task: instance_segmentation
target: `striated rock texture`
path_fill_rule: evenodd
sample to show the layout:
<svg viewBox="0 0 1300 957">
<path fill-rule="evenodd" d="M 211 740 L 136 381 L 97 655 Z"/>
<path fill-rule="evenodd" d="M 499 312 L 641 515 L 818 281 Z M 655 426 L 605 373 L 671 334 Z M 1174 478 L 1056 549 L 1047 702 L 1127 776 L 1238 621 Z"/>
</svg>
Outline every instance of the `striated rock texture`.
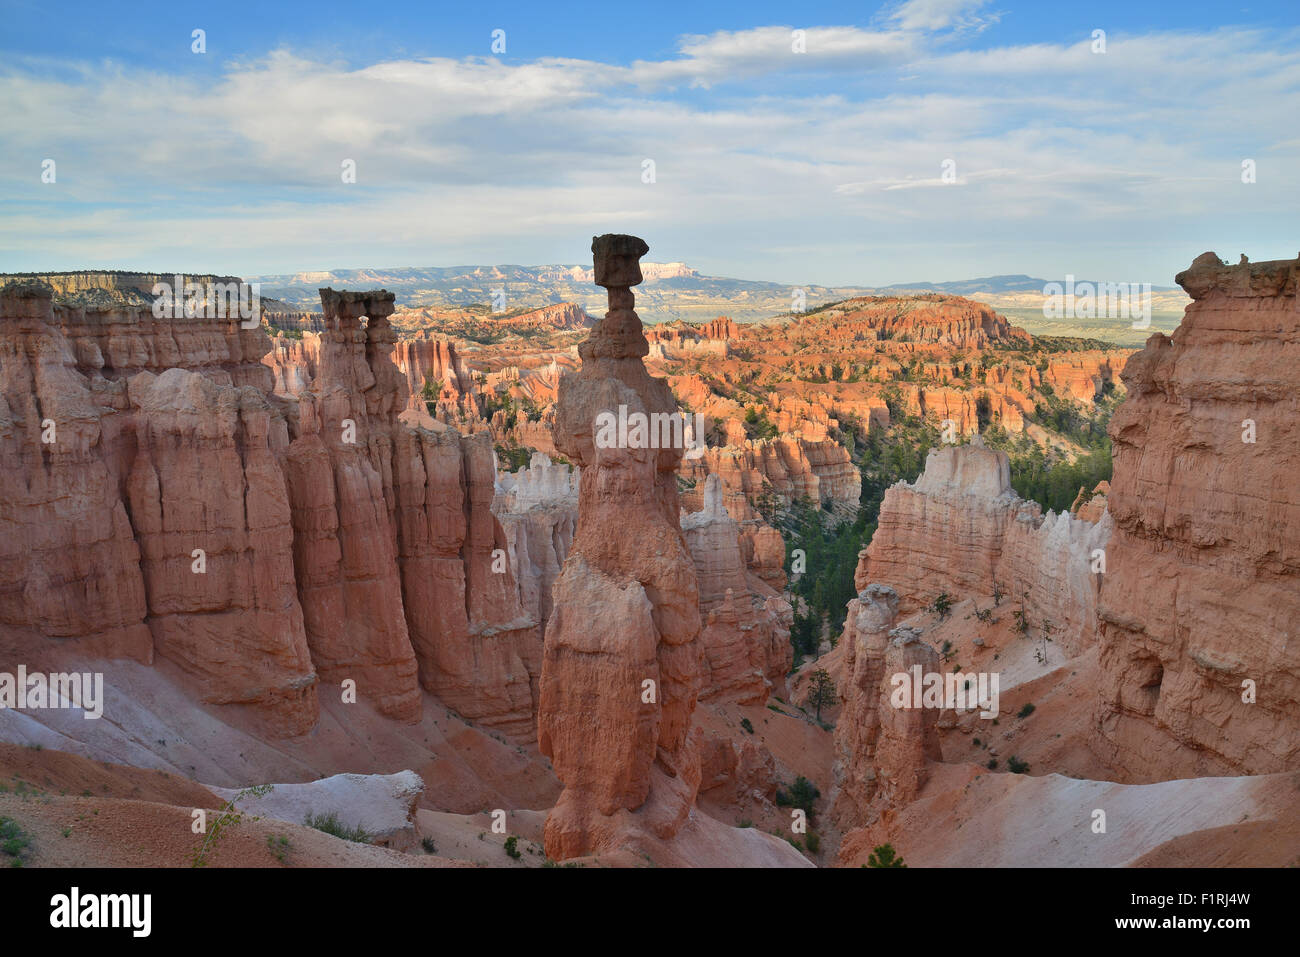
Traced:
<svg viewBox="0 0 1300 957">
<path fill-rule="evenodd" d="M 843 330 L 849 333 L 864 325 L 875 331 L 876 337 L 882 340 L 901 339 L 922 344 L 939 343 L 963 349 L 983 348 L 993 342 L 1029 339 L 1028 334 L 1012 325 L 988 305 L 958 297 L 939 294 L 927 294 L 904 299 L 893 297 L 868 297 L 852 300 L 842 305 L 828 325 L 827 335 L 832 339 Z"/>
<path fill-rule="evenodd" d="M 1108 503 L 1115 527 L 1108 549 L 1108 571 L 1101 590 L 1100 629 L 1101 700 L 1098 717 L 1107 757 L 1152 779 L 1177 776 L 1265 773 L 1300 768 L 1300 644 L 1295 640 L 1300 611 L 1300 387 L 1294 374 L 1300 359 L 1300 306 L 1297 302 L 1298 260 L 1228 266 L 1207 252 L 1176 279 L 1194 300 L 1172 337 L 1156 333 L 1124 369 L 1129 396 L 1110 423 L 1115 467 Z"/>
<path fill-rule="evenodd" d="M 308 388 L 317 375 L 317 363 L 320 351 L 320 337 L 318 333 L 305 332 L 301 339 L 279 335 L 271 340 L 271 349 L 261 360 L 271 371 L 273 378 L 273 390 L 277 395 L 295 398 Z"/>
<path fill-rule="evenodd" d="M 666 382 L 649 376 L 641 359 L 649 352 L 630 288 L 642 281 L 638 261 L 649 249 L 641 239 L 610 234 L 593 240 L 596 283 L 608 289 L 610 309 L 580 346 L 581 371 L 561 380 L 554 435 L 557 448 L 582 469 L 578 526 L 569 555 L 554 589 L 554 608 L 546 630 L 540 692 L 539 743 L 565 788 L 545 824 L 545 847 L 550 858 L 563 859 L 617 847 L 644 834 L 658 841 L 670 840 L 688 819 L 701 780 L 697 746 L 689 731 L 700 682 L 698 595 L 695 568 L 680 528 L 676 472 L 682 448 L 603 447 L 596 441 L 597 417 L 604 412 L 673 414 L 678 409 Z"/>
<path fill-rule="evenodd" d="M 837 793 L 832 813 L 843 826 L 859 826 L 886 808 L 902 806 L 915 798 L 924 782 L 927 762 L 941 760 L 938 733 L 939 710 L 931 708 L 895 708 L 891 702 L 891 676 L 920 666 L 923 674 L 942 671 L 939 656 L 912 628 L 893 628 L 900 606 L 899 595 L 889 586 L 870 584 L 849 602 L 842 644 L 845 648 L 839 692 L 844 704 L 835 731 Z"/>
<path fill-rule="evenodd" d="M 499 482 L 492 508 L 506 536 L 509 562 L 518 586 L 522 606 L 544 629 L 553 608 L 552 590 L 570 550 L 577 525 L 580 470 L 554 463 L 543 453 L 534 453 L 528 467 L 504 475 Z"/>
<path fill-rule="evenodd" d="M 403 611 L 396 542 L 389 516 L 397 504 L 393 497 L 393 449 L 396 415 L 405 404 L 397 386 L 404 385 L 388 356 L 393 337 L 384 320 L 392 310 L 392 294 L 325 291 L 321 292 L 326 328 L 321 336 L 318 374 L 310 389 L 300 394 L 296 427 L 287 455 L 287 472 L 293 516 L 295 565 L 312 657 L 323 680 L 335 683 L 354 679 L 358 693 L 373 701 L 385 715 L 413 721 L 421 712 L 416 662 Z"/>
<path fill-rule="evenodd" d="M 392 362 L 391 293 L 323 293 L 322 331 L 299 342 L 219 319 L 156 320 L 146 306 L 79 307 L 55 304 L 48 286 L 21 282 L 0 291 L 0 445 L 11 467 L 0 476 L 0 637 L 8 644 L 32 638 L 75 642 L 87 656 L 128 657 L 147 663 L 163 655 L 190 676 L 207 703 L 249 705 L 273 735 L 307 732 L 317 721 L 317 681 L 355 681 L 357 696 L 391 717 L 413 721 L 421 712 L 420 685 L 469 718 L 526 739 L 534 734 L 541 647 L 536 618 L 525 612 L 505 556 L 507 536 L 491 512 L 496 470 L 490 438 L 406 427 L 399 419 L 410 400 L 405 377 Z"/>
<path fill-rule="evenodd" d="M 409 396 L 407 408 L 416 413 L 430 414 L 426 402 L 432 402 L 438 418 L 455 420 L 466 415 L 477 415 L 471 376 L 451 340 L 426 336 L 401 340 L 395 344 L 394 359 L 398 367 L 406 378 Z"/>
<path fill-rule="evenodd" d="M 321 293 L 327 329 L 321 334 L 317 377 L 298 398 L 296 425 L 288 456 L 298 578 L 313 659 L 326 681 L 352 677 L 384 713 L 409 721 L 418 716 L 420 685 L 465 716 L 522 738 L 531 738 L 540 658 L 535 621 L 523 612 L 508 564 L 493 565 L 493 551 L 506 548 L 505 534 L 491 512 L 496 467 L 489 437 L 410 428 L 399 420 L 408 407 L 407 379 L 392 361 L 394 335 L 386 320 L 392 311 L 392 294 L 325 291 Z"/>
<path fill-rule="evenodd" d="M 256 360 L 268 342 L 261 329 L 241 330 L 234 320 L 187 319 L 181 329 L 154 318 L 146 306 L 97 310 L 55 305 L 49 286 L 24 282 L 0 291 L 0 442 L 8 465 L 0 474 L 0 630 L 7 644 L 24 635 L 74 642 L 86 656 L 127 657 L 151 664 L 156 650 L 194 678 L 204 701 L 251 705 L 273 734 L 297 734 L 317 720 L 316 675 L 308 654 L 293 575 L 290 511 L 280 460 L 288 443 L 284 420 L 266 396 L 270 372 Z M 170 363 L 191 365 L 199 371 L 163 367 Z"/>
<path fill-rule="evenodd" d="M 213 703 L 256 704 L 270 711 L 281 726 L 304 731 L 316 713 L 314 671 L 295 583 L 289 492 L 278 460 L 289 443 L 284 421 L 258 389 L 224 387 L 195 372 L 171 368 L 158 377 L 144 371 L 130 378 L 128 386 L 135 429 L 136 454 L 127 479 L 127 501 L 137 541 L 149 612 L 147 621 L 156 651 L 199 680 Z M 193 549 L 202 549 L 203 572 L 195 573 Z"/>
<path fill-rule="evenodd" d="M 711 487 L 710 483 L 717 479 L 721 506 L 738 526 L 741 550 L 747 569 L 755 575 L 773 592 L 779 594 L 784 591 L 787 581 L 784 566 L 786 557 L 784 540 L 780 532 L 768 524 L 750 502 L 743 490 L 733 488 L 718 476 L 709 475 L 682 491 L 681 498 L 682 507 L 688 512 L 696 512 L 705 507 L 705 490 Z"/>
<path fill-rule="evenodd" d="M 989 596 L 999 584 L 1009 602 L 1022 603 L 1035 628 L 1050 621 L 1053 639 L 1068 656 L 1079 653 L 1093 644 L 1101 571 L 1095 553 L 1106 548 L 1112 522 L 1104 512 L 1096 524 L 1065 513 L 1042 515 L 1039 505 L 1021 500 L 1011 487 L 1007 455 L 987 448 L 977 434 L 968 445 L 931 450 L 924 472 L 913 485 L 901 481 L 886 491 L 873 541 L 861 554 L 854 584 L 861 590 L 870 580 L 889 584 L 899 592 L 901 611 L 907 615 L 921 609 L 945 591 L 953 601 L 972 596 Z"/>
<path fill-rule="evenodd" d="M 770 439 L 747 440 L 742 437 L 732 444 L 720 448 L 708 447 L 700 457 L 687 463 L 682 469 L 684 477 L 702 482 L 707 475 L 719 475 L 730 488 L 740 490 L 752 498 L 762 495 L 765 489 L 792 500 L 806 497 L 818 504 L 826 502 L 847 507 L 856 505 L 861 495 L 861 474 L 846 449 L 828 437 L 810 438 L 791 435 L 780 435 Z"/>
<path fill-rule="evenodd" d="M 700 698 L 716 697 L 736 700 L 743 704 L 764 704 L 770 692 L 786 697 L 785 678 L 793 663 L 793 650 L 788 636 L 793 614 L 791 606 L 746 566 L 740 528 L 723 507 L 721 485 L 717 476 L 709 476 L 704 489 L 704 508 L 682 517 L 682 528 L 698 574 L 700 609 L 704 624 L 701 639 L 703 654 Z"/>
</svg>

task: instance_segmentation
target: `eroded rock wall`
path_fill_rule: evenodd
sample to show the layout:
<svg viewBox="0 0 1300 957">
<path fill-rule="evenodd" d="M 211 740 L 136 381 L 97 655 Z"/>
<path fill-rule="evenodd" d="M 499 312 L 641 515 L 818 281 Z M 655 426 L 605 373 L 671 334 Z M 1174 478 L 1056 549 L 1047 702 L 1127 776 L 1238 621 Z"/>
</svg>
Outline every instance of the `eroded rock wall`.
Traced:
<svg viewBox="0 0 1300 957">
<path fill-rule="evenodd" d="M 1115 464 L 1108 505 L 1115 524 L 1100 601 L 1101 698 L 1097 716 L 1106 758 L 1149 779 L 1173 776 L 1275 772 L 1300 768 L 1300 647 L 1295 638 L 1300 609 L 1300 390 L 1295 373 L 1300 357 L 1300 314 L 1296 285 L 1300 259 L 1229 266 L 1207 252 L 1176 278 L 1193 300 L 1173 337 L 1154 334 L 1123 372 L 1130 398 L 1116 411 L 1110 427 Z"/>
<path fill-rule="evenodd" d="M 886 491 L 872 543 L 861 553 L 854 584 L 860 589 L 875 581 L 897 589 L 902 614 L 915 613 L 945 592 L 953 602 L 971 596 L 993 596 L 995 584 L 1012 604 L 1022 605 L 1036 629 L 1050 621 L 1053 639 L 1070 655 L 1083 651 L 1095 641 L 1095 614 L 1111 521 L 1104 511 L 1095 524 L 1066 513 L 1043 515 L 1037 504 L 1024 502 L 1012 489 L 1007 454 L 987 448 L 977 434 L 968 445 L 932 449 L 923 472 L 914 483 L 899 482 Z"/>
<path fill-rule="evenodd" d="M 301 734 L 317 721 L 317 681 L 355 681 L 357 696 L 391 717 L 410 722 L 420 715 L 421 684 L 467 717 L 526 739 L 534 735 L 541 648 L 537 619 L 523 610 L 511 568 L 492 559 L 509 544 L 491 510 L 496 470 L 489 437 L 407 427 L 399 419 L 410 404 L 406 378 L 392 361 L 391 294 L 322 292 L 323 330 L 296 341 L 217 319 L 157 320 L 147 307 L 86 308 L 54 305 L 49 287 L 23 282 L 0 292 L 0 440 L 7 458 L 0 508 L 0 630 L 78 643 L 88 655 L 172 660 L 195 682 L 205 702 L 249 705 L 275 734 Z"/>
</svg>

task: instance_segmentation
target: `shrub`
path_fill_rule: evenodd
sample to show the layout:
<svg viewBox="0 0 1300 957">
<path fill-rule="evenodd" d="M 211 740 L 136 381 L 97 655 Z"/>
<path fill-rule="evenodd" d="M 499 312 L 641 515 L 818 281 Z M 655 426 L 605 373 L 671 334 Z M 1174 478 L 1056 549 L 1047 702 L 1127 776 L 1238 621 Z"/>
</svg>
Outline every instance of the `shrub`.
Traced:
<svg viewBox="0 0 1300 957">
<path fill-rule="evenodd" d="M 751 722 L 747 717 L 741 719 L 740 725 L 747 733 L 754 734 L 755 732 Z"/>
<path fill-rule="evenodd" d="M 807 817 L 811 820 L 814 814 L 813 805 L 816 799 L 820 797 L 820 791 L 804 776 L 800 775 L 790 787 L 788 792 L 784 789 L 778 789 L 775 796 L 775 801 L 778 806 L 799 808 L 805 811 Z"/>
<path fill-rule="evenodd" d="M 869 856 L 866 867 L 877 868 L 907 868 L 902 856 L 898 856 L 891 844 L 887 843 L 875 847 Z"/>
<path fill-rule="evenodd" d="M 1008 759 L 1008 768 L 1012 774 L 1022 774 L 1027 773 L 1030 767 L 1028 763 L 1021 760 L 1014 755 Z"/>
<path fill-rule="evenodd" d="M 29 852 L 30 838 L 13 819 L 6 817 L 0 817 L 0 851 L 11 858 L 10 867 L 23 867 Z"/>
<path fill-rule="evenodd" d="M 287 862 L 287 855 L 291 847 L 289 840 L 282 835 L 273 836 L 268 834 L 266 841 L 269 852 L 282 864 Z"/>
<path fill-rule="evenodd" d="M 951 611 L 952 603 L 950 596 L 946 592 L 942 592 L 935 598 L 929 609 L 938 616 L 942 620 L 947 618 Z"/>
<path fill-rule="evenodd" d="M 1035 705 L 1031 703 L 1025 703 L 1017 714 L 1017 718 L 1024 718 L 1035 712 Z"/>
<path fill-rule="evenodd" d="M 430 837 L 427 836 L 422 839 L 421 844 L 424 851 L 429 854 L 435 854 L 437 849 L 434 840 Z"/>
<path fill-rule="evenodd" d="M 336 813 L 331 812 L 327 814 L 318 814 L 308 813 L 305 818 L 305 822 L 308 826 L 348 841 L 369 844 L 374 838 L 359 823 L 355 828 L 349 829 L 340 822 Z"/>
<path fill-rule="evenodd" d="M 517 848 L 518 837 L 512 835 L 506 838 L 504 845 L 505 853 L 510 857 L 517 860 L 521 857 L 521 853 Z"/>
</svg>

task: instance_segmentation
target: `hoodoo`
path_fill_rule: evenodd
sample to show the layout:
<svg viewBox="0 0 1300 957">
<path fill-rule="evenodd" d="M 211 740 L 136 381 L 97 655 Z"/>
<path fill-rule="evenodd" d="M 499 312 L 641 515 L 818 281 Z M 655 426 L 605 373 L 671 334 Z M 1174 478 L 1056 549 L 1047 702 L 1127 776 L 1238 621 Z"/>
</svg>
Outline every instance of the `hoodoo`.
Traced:
<svg viewBox="0 0 1300 957">
<path fill-rule="evenodd" d="M 545 827 L 546 852 L 557 860 L 611 849 L 643 832 L 662 842 L 674 836 L 692 809 L 700 779 L 698 751 L 689 733 L 700 684 L 699 615 L 696 569 L 679 524 L 679 500 L 675 475 L 682 448 L 603 447 L 594 441 L 597 418 L 604 412 L 677 413 L 677 404 L 665 380 L 650 377 L 642 360 L 649 350 L 630 288 L 642 281 L 639 260 L 649 247 L 635 236 L 606 235 L 593 239 L 595 282 L 608 290 L 609 310 L 579 347 L 582 369 L 561 381 L 554 430 L 555 446 L 582 469 L 578 525 L 571 550 L 554 590 L 554 608 L 546 630 L 540 688 L 539 741 L 565 788 Z"/>
</svg>

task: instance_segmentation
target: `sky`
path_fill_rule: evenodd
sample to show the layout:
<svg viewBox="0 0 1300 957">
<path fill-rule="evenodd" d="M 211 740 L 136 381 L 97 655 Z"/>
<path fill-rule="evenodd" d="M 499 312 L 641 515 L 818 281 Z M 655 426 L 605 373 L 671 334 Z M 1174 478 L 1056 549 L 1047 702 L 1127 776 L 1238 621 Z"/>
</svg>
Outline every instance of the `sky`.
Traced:
<svg viewBox="0 0 1300 957">
<path fill-rule="evenodd" d="M 1167 284 L 1206 249 L 1233 261 L 1296 257 L 1300 238 L 1300 3 L 916 0 L 875 3 L 766 2 L 384 3 L 61 4 L 5 1 L 0 18 L 0 272 L 107 268 L 259 275 L 340 268 L 589 262 L 592 234 L 629 231 L 650 243 L 649 261 L 685 261 L 707 275 L 826 285 L 871 285 L 1016 273 Z"/>
</svg>

